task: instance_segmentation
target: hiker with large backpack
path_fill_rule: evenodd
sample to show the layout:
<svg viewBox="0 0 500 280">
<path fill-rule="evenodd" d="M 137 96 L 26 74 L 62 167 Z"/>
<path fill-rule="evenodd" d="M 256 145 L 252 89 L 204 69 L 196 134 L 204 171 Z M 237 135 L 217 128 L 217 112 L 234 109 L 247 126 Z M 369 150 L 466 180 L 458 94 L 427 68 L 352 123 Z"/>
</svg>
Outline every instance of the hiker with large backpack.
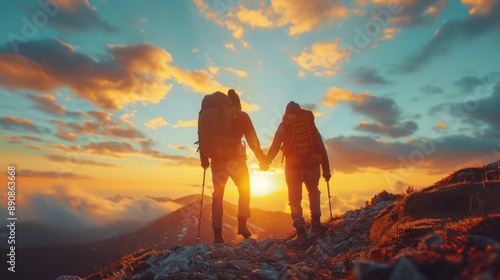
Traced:
<svg viewBox="0 0 500 280">
<path fill-rule="evenodd" d="M 308 238 L 305 229 L 305 221 L 303 216 L 301 204 L 302 196 L 302 185 L 305 184 L 308 192 L 312 223 L 310 232 L 311 236 L 316 236 L 326 231 L 328 228 L 321 224 L 320 193 L 318 186 L 320 177 L 320 165 L 321 165 L 324 179 L 329 182 L 331 175 L 327 152 L 319 132 L 314 123 L 314 116 L 312 112 L 307 110 L 301 109 L 300 105 L 292 101 L 287 105 L 283 119 L 276 132 L 271 146 L 267 156 L 267 164 L 270 164 L 276 156 L 281 147 L 286 163 L 285 174 L 288 190 L 289 203 L 293 222 L 293 226 L 296 230 L 296 235 L 293 240 L 294 244 L 301 245 L 306 243 Z"/>
<path fill-rule="evenodd" d="M 248 114 L 242 111 L 239 97 L 235 91 L 231 89 L 227 95 L 221 92 L 217 92 L 205 96 L 202 102 L 202 106 L 199 116 L 198 131 L 201 166 L 205 169 L 211 167 L 214 191 L 212 198 L 212 227 L 214 231 L 214 243 L 225 243 L 222 235 L 223 223 L 223 199 L 225 186 L 230 176 L 238 189 L 239 194 L 238 207 L 238 234 L 248 239 L 251 234 L 246 225 L 247 220 L 250 216 L 250 184 L 248 168 L 246 164 L 246 148 L 242 141 L 243 136 L 259 161 L 266 161 L 253 125 Z"/>
</svg>

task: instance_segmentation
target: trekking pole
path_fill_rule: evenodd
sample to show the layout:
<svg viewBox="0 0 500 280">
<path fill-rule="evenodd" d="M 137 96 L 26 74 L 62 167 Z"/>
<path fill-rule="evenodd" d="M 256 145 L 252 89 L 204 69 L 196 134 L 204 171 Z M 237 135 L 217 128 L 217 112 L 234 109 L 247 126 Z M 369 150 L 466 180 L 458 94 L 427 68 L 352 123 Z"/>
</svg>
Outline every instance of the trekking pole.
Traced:
<svg viewBox="0 0 500 280">
<path fill-rule="evenodd" d="M 200 240 L 201 225 L 202 217 L 203 202 L 204 194 L 205 181 L 206 173 L 206 169 L 204 168 L 203 178 L 202 187 L 202 194 L 200 204 L 200 209 L 199 222 L 198 231 L 197 240 L 197 244 L 199 244 Z"/>
<path fill-rule="evenodd" d="M 333 221 L 332 210 L 331 202 L 331 198 L 330 187 L 329 180 L 326 181 L 327 185 L 328 193 L 329 202 L 330 218 L 331 218 L 330 223 L 334 222 Z"/>
</svg>

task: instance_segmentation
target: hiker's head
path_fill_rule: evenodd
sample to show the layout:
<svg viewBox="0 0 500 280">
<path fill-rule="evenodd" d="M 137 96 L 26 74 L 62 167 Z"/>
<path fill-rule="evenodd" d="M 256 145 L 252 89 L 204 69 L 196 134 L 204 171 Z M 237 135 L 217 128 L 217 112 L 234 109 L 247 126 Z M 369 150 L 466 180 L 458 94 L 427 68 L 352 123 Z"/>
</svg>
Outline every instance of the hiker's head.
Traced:
<svg viewBox="0 0 500 280">
<path fill-rule="evenodd" d="M 301 109 L 300 105 L 297 103 L 293 101 L 291 101 L 287 104 L 286 108 L 285 113 L 287 113 L 291 111 Z"/>
<path fill-rule="evenodd" d="M 238 95 L 233 88 L 228 91 L 228 96 L 230 99 L 233 105 L 239 110 L 241 110 L 242 109 L 240 99 Z"/>
</svg>

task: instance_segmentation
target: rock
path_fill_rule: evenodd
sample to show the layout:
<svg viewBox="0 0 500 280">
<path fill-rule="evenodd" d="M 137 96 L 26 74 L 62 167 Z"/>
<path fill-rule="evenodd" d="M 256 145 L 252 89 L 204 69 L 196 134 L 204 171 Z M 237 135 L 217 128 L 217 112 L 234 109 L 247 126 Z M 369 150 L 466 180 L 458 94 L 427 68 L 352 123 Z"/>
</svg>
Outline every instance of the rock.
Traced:
<svg viewBox="0 0 500 280">
<path fill-rule="evenodd" d="M 211 256 L 212 259 L 217 259 L 224 258 L 226 256 L 226 252 L 225 254 L 224 250 L 220 249 L 214 249 L 216 250 L 212 251 Z"/>
<path fill-rule="evenodd" d="M 310 254 L 309 255 L 315 252 L 317 248 L 315 247 L 317 246 L 313 246 L 309 247 L 306 251 L 306 254 Z"/>
<path fill-rule="evenodd" d="M 270 247 L 274 244 L 274 240 L 269 238 L 264 240 L 259 244 L 259 250 L 262 252 L 266 252 L 269 248 Z"/>
<path fill-rule="evenodd" d="M 277 244 L 273 244 L 266 252 L 266 255 L 272 258 L 274 258 L 278 260 L 284 260 L 288 257 L 286 248 Z"/>
<path fill-rule="evenodd" d="M 231 260 L 235 260 L 239 258 L 238 257 L 232 249 L 228 248 L 224 248 L 223 250 L 226 258 Z"/>
<path fill-rule="evenodd" d="M 155 276 L 151 271 L 149 271 L 141 275 L 140 276 L 138 279 L 141 280 L 154 280 Z"/>
<path fill-rule="evenodd" d="M 214 264 L 214 268 L 217 269 L 223 269 L 227 267 L 227 263 L 226 262 L 221 260 L 217 260 Z"/>
<path fill-rule="evenodd" d="M 73 276 L 65 275 L 64 276 L 60 276 L 55 280 L 83 280 L 83 279 L 77 276 Z"/>
<path fill-rule="evenodd" d="M 469 237 L 468 235 L 469 242 L 473 244 L 476 248 L 483 251 L 487 249 L 489 247 L 500 247 L 500 243 L 490 238 L 479 235 L 470 235 Z"/>
<path fill-rule="evenodd" d="M 417 269 L 414 265 L 411 259 L 407 257 L 403 257 L 399 259 L 394 267 L 390 277 L 389 280 L 397 280 L 401 279 L 410 280 L 427 280 L 428 278 Z"/>
<path fill-rule="evenodd" d="M 250 272 L 254 269 L 247 261 L 239 260 L 235 260 L 227 262 L 227 266 L 234 269 L 238 271 L 245 272 Z"/>
<path fill-rule="evenodd" d="M 427 238 L 419 245 L 419 249 L 422 250 L 430 248 L 442 246 L 444 243 L 443 239 L 437 234 L 433 234 Z"/>
<path fill-rule="evenodd" d="M 488 271 L 486 271 L 474 277 L 474 280 L 494 280 L 496 279 L 492 272 Z"/>
<path fill-rule="evenodd" d="M 378 280 L 387 279 L 391 275 L 392 267 L 386 264 L 366 261 L 354 261 L 353 264 L 353 268 L 354 274 L 357 280 Z"/>
<path fill-rule="evenodd" d="M 251 276 L 257 278 L 257 279 L 268 280 L 277 280 L 279 276 L 278 273 L 279 272 L 268 270 L 260 269 L 256 269 L 251 272 Z"/>
</svg>

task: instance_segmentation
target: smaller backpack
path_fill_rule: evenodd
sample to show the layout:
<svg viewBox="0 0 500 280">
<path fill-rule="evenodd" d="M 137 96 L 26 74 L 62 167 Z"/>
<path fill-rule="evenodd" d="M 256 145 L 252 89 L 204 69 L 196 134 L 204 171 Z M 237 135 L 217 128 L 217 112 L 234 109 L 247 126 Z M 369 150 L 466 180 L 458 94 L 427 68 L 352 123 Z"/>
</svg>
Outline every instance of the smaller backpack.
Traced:
<svg viewBox="0 0 500 280">
<path fill-rule="evenodd" d="M 285 135 L 282 148 L 283 154 L 286 159 L 287 164 L 304 167 L 309 166 L 315 166 L 322 163 L 322 140 L 314 122 L 314 116 L 312 112 L 304 109 L 297 109 L 286 113 L 283 118 L 283 123 L 285 126 Z"/>
<path fill-rule="evenodd" d="M 232 117 L 235 110 L 236 110 L 228 96 L 221 92 L 215 92 L 214 94 L 206 95 L 203 99 L 201 109 L 199 113 L 198 126 L 198 132 L 199 152 L 208 157 L 208 158 L 215 159 L 230 157 L 234 152 L 237 141 L 232 136 Z"/>
</svg>

